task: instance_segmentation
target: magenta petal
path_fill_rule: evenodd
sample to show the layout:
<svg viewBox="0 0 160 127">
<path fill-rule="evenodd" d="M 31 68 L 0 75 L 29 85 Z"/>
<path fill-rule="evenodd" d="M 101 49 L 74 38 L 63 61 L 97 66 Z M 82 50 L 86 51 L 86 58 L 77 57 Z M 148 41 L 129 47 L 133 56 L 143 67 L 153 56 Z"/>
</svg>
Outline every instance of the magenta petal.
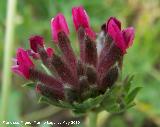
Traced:
<svg viewBox="0 0 160 127">
<path fill-rule="evenodd" d="M 110 22 L 114 22 L 121 31 L 121 22 L 117 19 L 114 17 L 110 17 L 108 21 L 107 20 L 106 28 L 107 26 L 106 31 L 108 31 L 108 26 Z"/>
<path fill-rule="evenodd" d="M 15 73 L 19 75 L 23 76 L 23 73 L 19 71 L 19 65 L 15 65 L 11 67 L 11 70 Z"/>
<path fill-rule="evenodd" d="M 112 37 L 113 40 L 116 40 L 117 36 L 119 36 L 121 34 L 121 30 L 118 26 L 114 21 L 115 20 L 109 20 L 111 21 L 107 22 L 106 26 L 106 30 L 108 34 Z"/>
<path fill-rule="evenodd" d="M 70 34 L 69 33 L 69 29 L 65 18 L 63 14 L 59 13 L 55 18 L 52 18 L 51 23 L 51 27 L 52 37 L 55 42 L 58 42 L 58 33 L 62 31 L 65 32 L 66 35 Z"/>
<path fill-rule="evenodd" d="M 77 31 L 80 26 L 81 26 L 85 28 L 89 28 L 90 27 L 89 24 L 89 18 L 86 12 L 82 6 L 78 6 L 80 7 L 76 7 L 72 8 L 72 18 L 76 29 Z"/>
<path fill-rule="evenodd" d="M 23 48 L 18 48 L 17 51 L 16 56 L 18 64 L 23 64 L 25 60 L 23 59 L 25 59 L 23 53 L 24 55 L 24 51 L 25 52 Z"/>
<path fill-rule="evenodd" d="M 29 79 L 30 75 L 30 71 L 29 73 L 30 68 L 28 68 L 28 67 L 24 65 L 20 65 L 19 68 L 19 70 L 23 75 L 26 79 Z"/>
<path fill-rule="evenodd" d="M 128 27 L 130 28 L 125 29 L 122 31 L 125 42 L 126 48 L 130 47 L 131 46 L 132 46 L 135 34 L 134 29 L 133 27 Z"/>
<path fill-rule="evenodd" d="M 27 51 L 23 50 L 25 49 L 19 48 L 17 51 L 17 57 L 18 63 L 23 65 L 24 64 L 28 67 L 34 66 L 33 62 L 31 61 L 27 53 Z"/>
<path fill-rule="evenodd" d="M 26 78 L 29 79 L 29 71 L 25 66 L 21 65 L 15 65 L 11 67 L 12 71 L 17 74 Z"/>
<path fill-rule="evenodd" d="M 30 40 L 30 46 L 32 50 L 36 53 L 37 53 L 38 45 L 43 46 L 44 41 L 43 37 L 37 35 L 35 36 L 30 37 L 29 42 Z"/>
<path fill-rule="evenodd" d="M 48 57 L 52 57 L 52 56 L 54 53 L 53 49 L 51 48 L 47 48 L 46 51 L 48 55 Z"/>
</svg>

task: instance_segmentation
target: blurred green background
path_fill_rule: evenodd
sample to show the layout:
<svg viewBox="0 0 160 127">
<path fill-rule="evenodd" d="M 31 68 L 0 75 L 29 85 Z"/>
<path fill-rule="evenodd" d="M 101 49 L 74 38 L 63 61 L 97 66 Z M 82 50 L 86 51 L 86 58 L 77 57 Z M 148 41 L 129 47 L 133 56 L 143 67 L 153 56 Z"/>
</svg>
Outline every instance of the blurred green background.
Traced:
<svg viewBox="0 0 160 127">
<path fill-rule="evenodd" d="M 91 0 L 22 0 L 18 0 L 16 10 L 16 15 L 14 19 L 16 23 L 14 41 L 14 49 L 13 55 L 15 55 L 16 49 L 19 47 L 29 48 L 28 39 L 31 35 L 38 34 L 44 36 L 46 41 L 46 45 L 54 46 L 51 38 L 50 23 L 51 18 L 55 16 L 58 12 L 62 12 L 66 16 L 69 26 L 71 34 L 70 37 L 75 52 L 78 53 L 79 49 L 78 49 L 76 36 L 71 17 L 71 8 L 74 6 L 83 5 L 87 11 L 90 18 L 92 28 L 97 32 L 100 32 L 100 27 L 110 16 L 114 16 L 120 19 L 123 27 L 134 26 L 136 31 L 135 41 L 133 47 L 129 49 L 127 55 L 125 56 L 123 70 L 123 76 L 130 74 L 134 74 L 135 76 L 133 84 L 143 87 L 136 99 L 137 105 L 124 113 L 117 115 L 111 115 L 104 112 L 99 114 L 98 123 L 98 127 L 156 127 L 160 126 L 160 0 Z M 20 86 L 27 81 L 17 75 L 13 75 L 12 78 L 12 89 L 11 89 L 8 114 L 8 120 L 13 121 L 27 120 L 32 121 L 36 120 L 39 121 L 43 121 L 47 120 L 56 121 L 70 120 L 77 119 L 81 121 L 81 127 L 85 126 L 84 117 L 74 117 L 70 111 L 63 110 L 51 107 L 45 104 L 38 104 L 35 92 L 32 90 Z M 7 0 L 1 0 L 0 3 L 0 68 L 0 78 L 3 74 L 2 69 L 4 50 L 4 41 L 6 13 Z M 1 95 L 0 97 L 0 107 L 1 105 Z M 1 86 L 0 88 L 0 95 L 1 93 Z"/>
</svg>

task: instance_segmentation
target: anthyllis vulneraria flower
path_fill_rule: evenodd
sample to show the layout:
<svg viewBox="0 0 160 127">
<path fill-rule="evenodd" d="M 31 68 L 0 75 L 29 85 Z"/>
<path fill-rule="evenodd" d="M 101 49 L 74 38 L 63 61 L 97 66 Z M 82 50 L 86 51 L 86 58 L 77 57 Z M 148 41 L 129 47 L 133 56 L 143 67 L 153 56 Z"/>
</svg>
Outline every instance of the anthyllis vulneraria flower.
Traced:
<svg viewBox="0 0 160 127">
<path fill-rule="evenodd" d="M 130 27 L 122 30 L 120 21 L 114 17 L 110 17 L 108 21 L 102 25 L 101 32 L 96 34 L 91 28 L 89 18 L 86 12 L 82 6 L 77 7 L 72 7 L 72 17 L 74 25 L 77 35 L 79 43 L 80 51 L 80 56 L 76 56 L 71 46 L 69 38 L 69 29 L 65 18 L 62 13 L 57 14 L 54 18 L 51 19 L 51 28 L 52 38 L 55 44 L 60 48 L 62 52 L 61 56 L 56 53 L 52 48 L 46 48 L 44 42 L 44 38 L 38 35 L 30 37 L 29 41 L 31 49 L 29 50 L 24 50 L 22 47 L 17 50 L 16 58 L 14 59 L 15 65 L 11 67 L 13 71 L 29 80 L 34 81 L 26 86 L 33 86 L 37 93 L 41 95 L 40 100 L 60 107 L 69 108 L 76 112 L 82 113 L 92 109 L 96 110 L 106 110 L 112 112 L 118 112 L 127 108 L 133 105 L 133 100 L 139 88 L 137 88 L 131 91 L 130 87 L 132 76 L 128 76 L 124 81 L 119 81 L 116 83 L 122 67 L 123 58 L 126 53 L 128 48 L 132 45 L 134 37 L 134 28 Z M 32 60 L 41 60 L 43 66 L 46 73 L 35 67 L 39 67 L 32 62 Z"/>
</svg>

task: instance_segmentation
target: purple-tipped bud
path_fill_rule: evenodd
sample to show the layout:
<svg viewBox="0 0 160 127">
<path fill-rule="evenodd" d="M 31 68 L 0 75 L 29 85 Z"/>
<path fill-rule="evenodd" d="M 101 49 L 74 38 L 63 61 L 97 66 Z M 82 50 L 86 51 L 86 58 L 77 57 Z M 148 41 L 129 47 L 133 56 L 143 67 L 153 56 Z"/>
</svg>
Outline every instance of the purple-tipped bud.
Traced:
<svg viewBox="0 0 160 127">
<path fill-rule="evenodd" d="M 80 7 L 73 7 L 72 10 L 72 15 L 73 21 L 76 29 L 77 31 L 79 27 L 88 28 L 90 27 L 89 20 L 89 18 L 86 12 L 82 6 L 78 6 Z"/>
<path fill-rule="evenodd" d="M 111 36 L 111 37 L 118 48 L 119 47 L 122 51 L 124 54 L 125 47 L 124 40 L 122 34 L 121 29 L 118 23 L 116 22 L 120 22 L 118 20 L 114 18 L 110 18 L 106 25 L 106 30 L 109 36 Z"/>
<path fill-rule="evenodd" d="M 17 61 L 16 65 L 12 66 L 12 71 L 20 75 L 25 77 L 27 79 L 31 78 L 30 77 L 30 69 L 33 68 L 34 68 L 34 64 L 33 63 L 29 57 L 27 53 L 27 51 L 23 50 L 25 49 L 19 48 L 17 51 L 16 59 Z"/>
<path fill-rule="evenodd" d="M 59 13 L 55 18 L 52 18 L 51 23 L 51 27 L 52 37 L 55 42 L 58 42 L 58 33 L 63 31 L 63 33 L 64 31 L 67 36 L 69 33 L 69 31 L 67 23 L 65 18 L 63 14 Z"/>
<path fill-rule="evenodd" d="M 68 65 L 69 64 L 70 65 L 70 69 L 75 76 L 76 77 L 77 72 L 76 67 L 77 67 L 76 63 L 77 61 L 74 53 L 70 44 L 70 40 L 69 39 L 64 32 L 60 32 L 58 35 L 58 41 L 59 41 L 58 45 L 62 52 L 63 52 L 64 58 Z"/>
<path fill-rule="evenodd" d="M 98 80 L 100 80 L 97 82 L 100 82 L 101 79 L 105 73 L 109 71 L 109 70 L 115 63 L 121 59 L 122 55 L 122 53 L 120 49 L 115 45 L 113 44 L 115 43 L 112 43 L 109 48 L 109 50 L 107 46 L 103 47 L 109 51 L 103 52 L 102 56 L 101 54 L 100 62 L 99 60 L 97 68 L 98 74 L 98 78 L 99 76 Z"/>
<path fill-rule="evenodd" d="M 122 53 L 124 54 L 126 53 L 126 49 L 131 45 L 132 45 L 134 37 L 134 29 L 131 27 L 126 29 L 122 31 L 121 28 L 120 21 L 119 21 L 115 18 L 111 17 L 106 24 L 106 31 L 108 34 L 113 40 L 113 41 L 117 47 L 121 49 Z"/>
<path fill-rule="evenodd" d="M 96 37 L 95 33 L 93 32 L 90 26 L 89 19 L 89 18 L 85 10 L 82 6 L 78 6 L 80 7 L 76 7 L 72 8 L 72 17 L 74 24 L 74 25 L 76 29 L 77 32 L 80 27 L 81 27 L 85 29 L 85 31 L 86 35 L 93 39 L 97 38 Z"/>
<path fill-rule="evenodd" d="M 30 40 L 30 46 L 32 50 L 36 53 L 38 52 L 38 46 L 39 46 L 43 47 L 44 45 L 44 41 L 43 37 L 37 35 L 35 36 L 30 37 L 29 42 Z"/>
<path fill-rule="evenodd" d="M 51 87 L 56 90 L 60 92 L 64 90 L 63 89 L 62 82 L 60 80 L 56 79 L 52 76 L 46 74 L 37 70 L 33 69 L 31 69 L 30 72 L 30 80 L 34 81 L 38 81 L 44 84 L 49 87 Z"/>
</svg>

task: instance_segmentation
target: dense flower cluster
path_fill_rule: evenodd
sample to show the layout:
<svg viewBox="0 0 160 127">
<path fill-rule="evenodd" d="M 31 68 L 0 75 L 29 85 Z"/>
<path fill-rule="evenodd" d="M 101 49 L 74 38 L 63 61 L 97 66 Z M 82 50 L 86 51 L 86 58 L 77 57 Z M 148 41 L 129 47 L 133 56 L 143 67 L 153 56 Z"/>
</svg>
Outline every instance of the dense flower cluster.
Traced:
<svg viewBox="0 0 160 127">
<path fill-rule="evenodd" d="M 123 56 L 126 54 L 126 50 L 132 45 L 134 37 L 134 29 L 131 27 L 122 30 L 120 21 L 114 17 L 109 18 L 109 19 L 106 23 L 102 25 L 100 34 L 96 34 L 91 28 L 89 18 L 86 12 L 82 6 L 72 8 L 72 15 L 73 21 L 78 37 L 80 49 L 80 56 L 76 56 L 72 49 L 69 38 L 69 29 L 65 17 L 60 13 L 55 16 L 51 21 L 51 28 L 52 36 L 53 40 L 57 46 L 62 50 L 62 56 L 58 55 L 54 52 L 52 48 L 45 47 L 44 42 L 44 38 L 40 36 L 33 36 L 29 39 L 31 50 L 24 50 L 22 47 L 17 50 L 16 58 L 14 59 L 15 65 L 11 67 L 13 71 L 29 80 L 36 82 L 36 91 L 42 95 L 48 98 L 55 100 L 61 100 L 69 102 L 80 102 L 85 100 L 88 98 L 95 97 L 105 92 L 107 88 L 109 88 L 113 86 L 117 79 L 122 65 Z M 41 60 L 43 64 L 48 68 L 52 75 L 47 74 L 37 69 L 35 64 L 32 62 L 31 58 L 35 60 Z"/>
</svg>

